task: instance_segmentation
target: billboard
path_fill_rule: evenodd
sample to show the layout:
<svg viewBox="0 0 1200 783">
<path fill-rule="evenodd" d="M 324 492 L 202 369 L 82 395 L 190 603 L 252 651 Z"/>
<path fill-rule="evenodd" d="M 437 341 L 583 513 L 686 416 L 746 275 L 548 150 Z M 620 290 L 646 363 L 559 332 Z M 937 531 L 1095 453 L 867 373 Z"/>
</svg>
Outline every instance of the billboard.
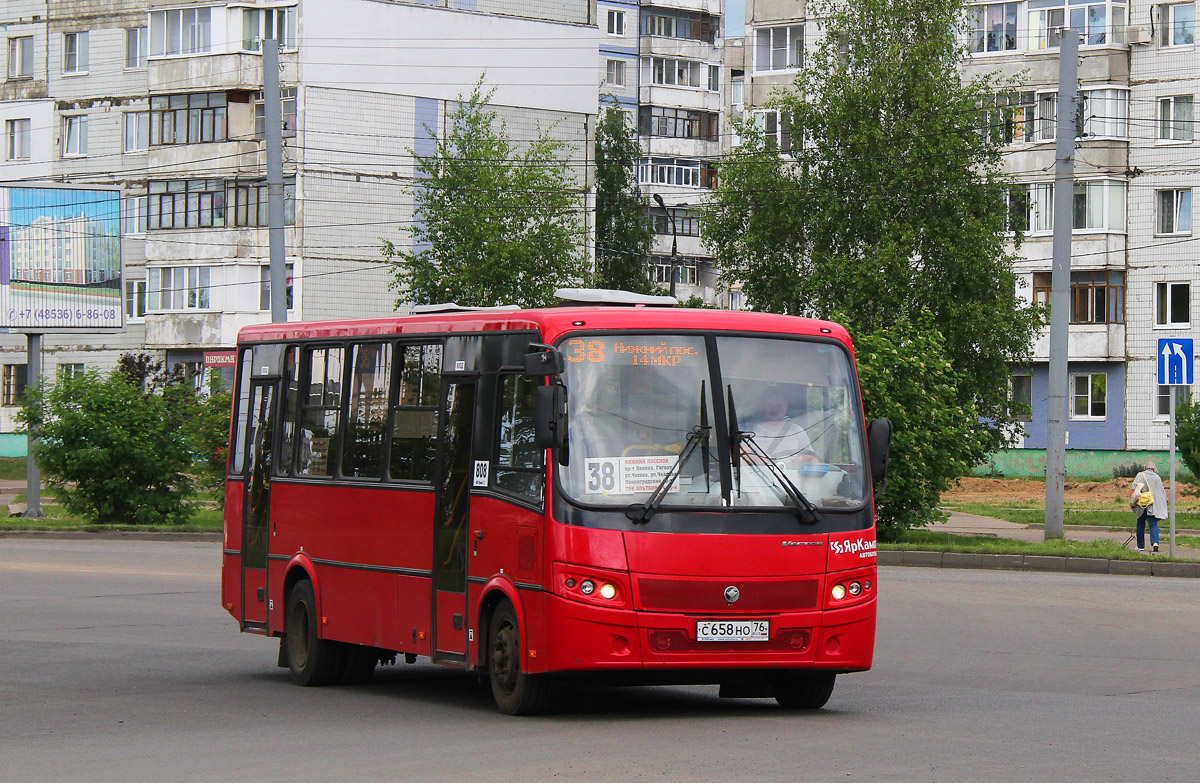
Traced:
<svg viewBox="0 0 1200 783">
<path fill-rule="evenodd" d="M 30 187 L 0 187 L 0 328 L 31 331 L 112 328 L 122 327 L 124 310 L 120 240 L 120 195 L 118 190 Z"/>
</svg>

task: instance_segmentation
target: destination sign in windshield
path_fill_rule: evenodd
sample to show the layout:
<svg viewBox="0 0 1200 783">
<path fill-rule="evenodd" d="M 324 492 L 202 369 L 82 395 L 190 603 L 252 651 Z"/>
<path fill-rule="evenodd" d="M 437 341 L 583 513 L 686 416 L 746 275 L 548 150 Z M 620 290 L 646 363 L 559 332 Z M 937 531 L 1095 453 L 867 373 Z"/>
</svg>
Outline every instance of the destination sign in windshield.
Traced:
<svg viewBox="0 0 1200 783">
<path fill-rule="evenodd" d="M 639 341 L 635 339 L 572 339 L 567 342 L 566 360 L 575 364 L 582 362 L 624 364 L 636 366 L 676 366 L 698 360 L 701 352 L 693 345 L 683 345 L 664 340 L 652 341 Z"/>
</svg>

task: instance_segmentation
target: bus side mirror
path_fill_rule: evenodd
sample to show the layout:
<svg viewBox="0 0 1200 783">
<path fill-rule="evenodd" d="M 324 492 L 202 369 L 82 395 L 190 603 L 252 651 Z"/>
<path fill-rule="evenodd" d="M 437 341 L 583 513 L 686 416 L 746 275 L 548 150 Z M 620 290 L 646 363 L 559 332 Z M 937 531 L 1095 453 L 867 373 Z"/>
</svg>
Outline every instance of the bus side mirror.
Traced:
<svg viewBox="0 0 1200 783">
<path fill-rule="evenodd" d="M 535 401 L 535 445 L 540 449 L 550 448 L 555 450 L 559 463 L 563 465 L 568 464 L 567 425 L 566 420 L 566 388 L 558 383 L 537 387 Z"/>
<path fill-rule="evenodd" d="M 868 448 L 872 480 L 877 488 L 877 492 L 882 493 L 886 487 L 886 478 L 890 453 L 891 438 L 893 429 L 890 421 L 886 419 L 873 419 L 868 426 Z"/>
<path fill-rule="evenodd" d="M 565 367 L 564 354 L 548 346 L 544 346 L 537 344 L 531 344 L 530 347 L 539 349 L 525 355 L 524 375 L 532 377 L 545 377 L 563 374 Z"/>
</svg>

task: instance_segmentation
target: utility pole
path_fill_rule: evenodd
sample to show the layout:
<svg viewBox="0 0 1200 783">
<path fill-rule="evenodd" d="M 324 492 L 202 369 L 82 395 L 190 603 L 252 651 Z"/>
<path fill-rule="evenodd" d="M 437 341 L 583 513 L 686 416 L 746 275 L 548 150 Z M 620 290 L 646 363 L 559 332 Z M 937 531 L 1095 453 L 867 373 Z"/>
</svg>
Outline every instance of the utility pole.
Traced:
<svg viewBox="0 0 1200 783">
<path fill-rule="evenodd" d="M 282 125 L 281 96 L 279 82 L 279 43 L 273 36 L 262 40 L 263 56 L 264 134 L 267 169 L 268 211 L 268 227 L 270 266 L 270 298 L 272 323 L 287 321 L 284 232 L 284 209 L 282 165 Z"/>
<path fill-rule="evenodd" d="M 1069 300 L 1074 184 L 1074 153 L 1076 134 L 1078 49 L 1077 31 L 1065 27 L 1061 32 L 1060 63 L 1057 102 L 1055 183 L 1053 193 L 1053 227 L 1049 365 L 1044 540 L 1058 539 L 1064 537 L 1064 504 L 1066 424 L 1068 412 L 1068 383 Z"/>
<path fill-rule="evenodd" d="M 40 498 L 40 470 L 34 454 L 34 445 L 37 439 L 37 426 L 30 423 L 27 434 L 27 479 L 26 510 L 22 516 L 26 518 L 34 519 L 43 517 Z M 30 388 L 37 385 L 41 379 L 42 334 L 28 333 L 27 338 L 27 360 L 26 385 Z"/>
<path fill-rule="evenodd" d="M 663 199 L 660 194 L 654 193 L 653 198 L 666 214 L 670 222 L 672 233 L 672 247 L 670 277 L 669 288 L 669 295 L 674 297 L 676 293 L 677 259 L 677 234 L 675 221 L 672 213 L 666 207 Z"/>
</svg>

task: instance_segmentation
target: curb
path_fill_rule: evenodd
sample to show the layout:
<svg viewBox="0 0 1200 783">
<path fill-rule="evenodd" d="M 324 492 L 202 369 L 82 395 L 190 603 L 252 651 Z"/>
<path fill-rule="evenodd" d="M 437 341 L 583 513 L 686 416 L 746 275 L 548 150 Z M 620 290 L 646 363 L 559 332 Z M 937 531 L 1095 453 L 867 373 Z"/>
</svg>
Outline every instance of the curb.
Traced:
<svg viewBox="0 0 1200 783">
<path fill-rule="evenodd" d="M 1200 563 L 1171 561 L 1113 560 L 1093 558 L 1008 554 L 983 554 L 897 550 L 880 550 L 878 554 L 878 564 L 888 566 L 906 566 L 944 568 L 968 568 L 988 570 L 1012 570 L 1066 573 L 1108 574 L 1195 578 L 1200 578 Z"/>
<path fill-rule="evenodd" d="M 54 530 L 17 530 L 0 530 L 0 538 L 44 539 L 61 540 L 111 540 L 156 541 L 162 542 L 169 541 L 223 542 L 223 534 L 219 532 L 160 532 L 138 531 L 104 531 Z"/>
</svg>

